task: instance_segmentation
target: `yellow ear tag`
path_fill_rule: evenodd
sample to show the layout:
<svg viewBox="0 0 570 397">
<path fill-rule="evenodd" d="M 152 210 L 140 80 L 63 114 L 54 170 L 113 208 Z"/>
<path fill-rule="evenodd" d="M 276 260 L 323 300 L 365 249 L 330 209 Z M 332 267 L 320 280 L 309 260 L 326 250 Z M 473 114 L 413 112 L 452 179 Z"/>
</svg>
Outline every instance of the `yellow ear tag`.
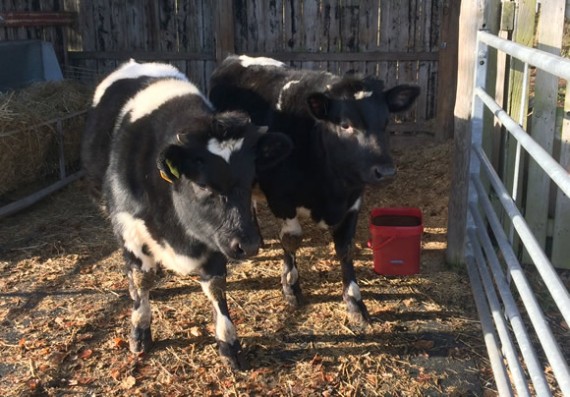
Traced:
<svg viewBox="0 0 570 397">
<path fill-rule="evenodd" d="M 169 178 L 168 177 L 166 173 L 164 171 L 160 170 L 160 176 L 166 181 L 172 184 L 173 183 L 171 179 Z"/>
<path fill-rule="evenodd" d="M 180 174 L 178 170 L 172 163 L 169 159 L 166 159 L 165 161 L 170 171 L 177 179 L 180 178 Z"/>
</svg>

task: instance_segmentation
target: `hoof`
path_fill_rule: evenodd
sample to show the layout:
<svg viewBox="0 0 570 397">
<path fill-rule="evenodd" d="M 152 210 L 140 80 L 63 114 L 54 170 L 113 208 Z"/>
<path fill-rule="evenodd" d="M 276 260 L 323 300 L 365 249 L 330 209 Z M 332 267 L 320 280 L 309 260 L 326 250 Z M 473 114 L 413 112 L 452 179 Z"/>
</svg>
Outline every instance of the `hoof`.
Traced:
<svg viewBox="0 0 570 397">
<path fill-rule="evenodd" d="M 370 316 L 366 307 L 362 300 L 357 300 L 351 297 L 345 298 L 347 306 L 347 311 L 349 323 L 353 326 L 363 329 L 368 326 L 371 322 Z"/>
<path fill-rule="evenodd" d="M 361 312 L 348 312 L 348 319 L 350 326 L 356 330 L 363 330 L 369 326 L 370 324 L 370 319 L 362 314 Z"/>
<path fill-rule="evenodd" d="M 152 339 L 151 332 L 150 328 L 143 328 L 133 327 L 129 339 L 129 347 L 131 352 L 137 354 L 142 352 L 147 353 L 150 349 L 152 345 Z"/>
<path fill-rule="evenodd" d="M 237 340 L 231 344 L 218 340 L 217 342 L 220 356 L 224 363 L 232 369 L 242 371 L 249 369 L 249 366 L 247 362 L 244 357 L 240 344 Z"/>
<path fill-rule="evenodd" d="M 305 304 L 305 300 L 302 292 L 298 283 L 291 286 L 287 285 L 288 286 L 283 286 L 283 295 L 288 306 L 293 309 L 297 309 Z"/>
</svg>

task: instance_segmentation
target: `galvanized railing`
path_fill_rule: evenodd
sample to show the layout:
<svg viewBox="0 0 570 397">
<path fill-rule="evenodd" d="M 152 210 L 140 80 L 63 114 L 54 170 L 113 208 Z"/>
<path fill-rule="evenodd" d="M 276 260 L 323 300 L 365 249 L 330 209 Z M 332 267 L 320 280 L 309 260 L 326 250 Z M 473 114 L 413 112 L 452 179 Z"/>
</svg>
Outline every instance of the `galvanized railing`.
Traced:
<svg viewBox="0 0 570 397">
<path fill-rule="evenodd" d="M 570 60 L 505 40 L 481 30 L 478 34 L 477 60 L 471 124 L 472 133 L 466 261 L 477 308 L 491 365 L 499 394 L 503 396 L 517 395 L 522 396 L 549 396 L 556 394 L 570 396 L 570 371 L 559 341 L 550 326 L 512 245 L 512 235 L 508 237 L 489 195 L 497 196 L 512 225 L 511 234 L 515 231 L 525 248 L 566 324 L 570 324 L 570 295 L 524 219 L 516 204 L 516 189 L 511 193 L 506 189 L 482 147 L 484 113 L 487 108 L 517 142 L 516 160 L 519 164 L 522 148 L 528 153 L 566 196 L 570 197 L 570 174 L 522 128 L 519 122 L 513 120 L 485 90 L 489 47 L 496 49 L 522 61 L 525 65 L 524 72 L 525 87 L 529 77 L 529 64 L 570 82 Z M 546 367 L 551 367 L 555 382 L 546 376 Z M 490 188 L 482 182 L 482 177 L 489 182 Z M 513 295 L 513 289 L 517 290 L 518 300 Z M 521 312 L 522 308 L 527 311 L 525 317 Z"/>
</svg>

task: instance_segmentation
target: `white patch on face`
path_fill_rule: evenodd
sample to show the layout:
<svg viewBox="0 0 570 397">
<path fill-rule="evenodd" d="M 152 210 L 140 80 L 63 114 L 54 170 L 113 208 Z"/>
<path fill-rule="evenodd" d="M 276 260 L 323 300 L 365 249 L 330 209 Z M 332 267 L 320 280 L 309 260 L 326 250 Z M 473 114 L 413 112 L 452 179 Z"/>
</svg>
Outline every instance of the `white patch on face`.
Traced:
<svg viewBox="0 0 570 397">
<path fill-rule="evenodd" d="M 358 211 L 360 209 L 362 201 L 361 197 L 359 197 L 353 204 L 350 208 L 349 211 Z"/>
<path fill-rule="evenodd" d="M 131 322 L 133 326 L 143 328 L 149 328 L 151 323 L 151 311 L 148 291 L 144 291 L 140 297 L 138 309 L 132 310 L 131 318 Z"/>
<path fill-rule="evenodd" d="M 229 159 L 232 153 L 240 150 L 244 142 L 244 138 L 237 139 L 233 139 L 225 140 L 221 141 L 215 138 L 211 138 L 208 142 L 207 149 L 213 154 L 222 157 L 225 161 L 229 163 Z"/>
<path fill-rule="evenodd" d="M 137 93 L 134 97 L 129 100 L 123 108 L 117 120 L 116 126 L 119 126 L 126 114 L 130 113 L 130 121 L 133 122 L 151 113 L 170 100 L 179 97 L 192 94 L 200 96 L 207 106 L 213 109 L 212 105 L 203 95 L 196 86 L 189 82 L 175 79 L 169 79 L 155 82 Z"/>
<path fill-rule="evenodd" d="M 287 274 L 286 278 L 288 285 L 292 286 L 293 285 L 297 282 L 299 275 L 298 276 L 298 271 L 296 267 L 293 267 Z"/>
<path fill-rule="evenodd" d="M 207 281 L 203 282 L 200 282 L 202 288 L 205 294 L 213 305 L 216 311 L 216 323 L 215 327 L 216 338 L 227 343 L 232 344 L 237 340 L 237 336 L 234 324 L 233 324 L 229 318 L 221 313 L 218 302 L 212 294 L 210 290 L 210 285 L 211 281 Z"/>
<path fill-rule="evenodd" d="M 276 109 L 278 110 L 282 110 L 282 98 L 283 94 L 286 90 L 290 89 L 292 85 L 297 84 L 301 81 L 297 80 L 292 80 L 285 84 L 280 91 L 277 104 L 276 105 Z"/>
<path fill-rule="evenodd" d="M 167 243 L 161 244 L 152 238 L 142 219 L 134 217 L 126 212 L 120 212 L 114 217 L 114 221 L 118 227 L 125 242 L 124 246 L 138 258 L 142 261 L 141 271 L 155 271 L 158 262 L 162 263 L 165 267 L 182 275 L 188 275 L 193 273 L 203 265 L 206 259 L 204 256 L 197 258 L 190 257 L 176 253 L 172 247 Z M 145 255 L 142 250 L 144 245 L 147 246 L 152 256 Z"/>
<path fill-rule="evenodd" d="M 302 228 L 297 218 L 292 218 L 294 219 L 288 219 L 284 220 L 283 225 L 280 232 L 280 239 L 281 237 L 282 239 L 285 234 L 291 235 L 298 236 L 302 235 Z"/>
<path fill-rule="evenodd" d="M 279 61 L 272 58 L 264 57 L 250 57 L 242 54 L 239 58 L 241 66 L 246 67 L 255 65 L 262 66 L 266 66 L 285 67 L 286 65 L 282 62 Z"/>
<path fill-rule="evenodd" d="M 357 284 L 353 281 L 352 281 L 349 286 L 347 290 L 347 294 L 351 297 L 358 301 L 362 300 L 361 299 L 361 293 L 359 288 Z"/>
<path fill-rule="evenodd" d="M 368 97 L 372 96 L 373 92 L 371 91 L 358 91 L 360 92 L 356 92 L 354 95 L 355 100 L 361 100 Z"/>
<path fill-rule="evenodd" d="M 152 77 L 171 77 L 180 80 L 187 81 L 187 77 L 178 70 L 178 69 L 171 65 L 159 63 L 146 63 L 140 64 L 131 59 L 130 61 L 123 64 L 116 70 L 106 77 L 97 87 L 94 94 L 92 105 L 93 107 L 97 106 L 107 89 L 114 83 L 119 80 L 126 79 L 134 79 L 145 76 Z"/>
</svg>

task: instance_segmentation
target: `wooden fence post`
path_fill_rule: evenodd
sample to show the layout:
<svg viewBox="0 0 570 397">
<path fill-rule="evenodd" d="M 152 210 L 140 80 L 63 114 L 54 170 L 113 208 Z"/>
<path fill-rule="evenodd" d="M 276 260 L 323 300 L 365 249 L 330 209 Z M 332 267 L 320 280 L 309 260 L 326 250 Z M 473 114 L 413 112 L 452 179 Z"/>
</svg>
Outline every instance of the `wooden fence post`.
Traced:
<svg viewBox="0 0 570 397">
<path fill-rule="evenodd" d="M 215 57 L 216 63 L 220 63 L 226 56 L 235 52 L 235 34 L 234 30 L 235 20 L 233 0 L 216 0 L 214 10 L 215 32 Z"/>
<path fill-rule="evenodd" d="M 556 130 L 556 122 L 559 82 L 557 77 L 539 69 L 536 73 L 533 112 L 530 131 L 532 137 L 547 151 L 552 154 Z M 529 159 L 528 182 L 526 196 L 526 220 L 542 248 L 545 249 L 548 230 L 548 225 L 551 181 L 542 169 L 534 160 Z M 560 56 L 563 35 L 564 15 L 565 0 L 551 0 L 541 4 L 540 15 L 537 32 L 538 49 Z M 557 245 L 565 246 L 556 249 L 568 252 L 568 239 L 564 242 L 559 240 L 561 231 L 557 232 Z M 530 258 L 525 251 L 522 262 L 529 262 Z M 568 256 L 565 257 L 566 267 L 570 267 Z"/>
<path fill-rule="evenodd" d="M 470 117 L 474 79 L 474 68 L 476 57 L 476 39 L 477 31 L 483 27 L 485 5 L 488 1 L 484 0 L 471 1 L 465 0 L 461 2 L 458 39 L 461 44 L 458 51 L 458 62 L 457 93 L 454 112 L 454 127 L 455 131 L 454 138 L 451 183 L 448 210 L 448 228 L 446 261 L 451 264 L 459 264 L 464 262 L 464 247 L 466 238 L 467 206 L 469 178 L 469 169 L 471 138 Z"/>
</svg>

